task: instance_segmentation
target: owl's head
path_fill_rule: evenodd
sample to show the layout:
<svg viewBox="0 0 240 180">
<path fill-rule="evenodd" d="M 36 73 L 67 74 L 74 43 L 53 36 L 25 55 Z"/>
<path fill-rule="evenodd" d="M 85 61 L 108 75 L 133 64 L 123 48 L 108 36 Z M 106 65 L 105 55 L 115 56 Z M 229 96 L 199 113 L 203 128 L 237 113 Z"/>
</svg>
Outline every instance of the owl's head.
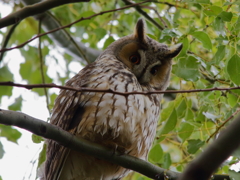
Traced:
<svg viewBox="0 0 240 180">
<path fill-rule="evenodd" d="M 158 42 L 152 39 L 147 36 L 145 31 L 146 27 L 145 21 L 143 19 L 139 19 L 135 27 L 135 31 L 132 35 L 126 36 L 116 41 L 109 46 L 106 50 L 109 54 L 110 53 L 115 56 L 120 61 L 124 63 L 136 77 L 141 85 L 146 85 L 158 90 L 164 90 L 167 88 L 170 76 L 171 71 L 172 61 L 171 63 L 172 58 L 178 55 L 182 48 L 182 44 L 179 44 L 169 47 L 166 45 Z"/>
</svg>

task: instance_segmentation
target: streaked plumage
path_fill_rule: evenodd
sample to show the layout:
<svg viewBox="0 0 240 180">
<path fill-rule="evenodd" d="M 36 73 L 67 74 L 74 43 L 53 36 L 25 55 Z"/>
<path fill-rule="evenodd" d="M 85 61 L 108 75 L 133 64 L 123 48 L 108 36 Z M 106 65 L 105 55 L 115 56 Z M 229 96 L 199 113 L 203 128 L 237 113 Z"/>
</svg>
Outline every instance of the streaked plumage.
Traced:
<svg viewBox="0 0 240 180">
<path fill-rule="evenodd" d="M 124 96 L 108 93 L 82 92 L 78 92 L 67 90 L 62 90 L 56 100 L 51 119 L 51 123 L 75 135 L 103 145 L 111 147 L 116 146 L 123 148 L 125 152 L 133 156 L 146 160 L 154 138 L 160 109 L 160 103 L 162 95 L 153 94 L 151 95 L 135 95 Z M 146 36 L 145 31 L 145 23 L 141 18 L 137 23 L 134 34 L 121 38 L 113 43 L 99 56 L 95 62 L 87 66 L 65 84 L 68 86 L 108 89 L 123 92 L 156 90 L 165 90 L 168 86 L 171 69 L 171 59 L 178 54 L 183 45 L 176 45 L 170 48 Z M 48 141 L 47 158 L 45 166 L 45 179 L 50 180 L 102 180 L 121 179 L 130 171 L 118 166 L 63 147 L 50 140 Z"/>
</svg>

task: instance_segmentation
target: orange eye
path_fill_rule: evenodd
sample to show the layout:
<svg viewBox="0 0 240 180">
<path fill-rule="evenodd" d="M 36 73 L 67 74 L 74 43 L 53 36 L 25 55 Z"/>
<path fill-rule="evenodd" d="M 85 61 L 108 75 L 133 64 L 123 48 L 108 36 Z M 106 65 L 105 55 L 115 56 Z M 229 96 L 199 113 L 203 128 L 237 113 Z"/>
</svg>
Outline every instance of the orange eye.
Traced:
<svg viewBox="0 0 240 180">
<path fill-rule="evenodd" d="M 150 72 L 152 75 L 156 75 L 159 69 L 159 65 L 155 66 L 150 70 Z"/>
<path fill-rule="evenodd" d="M 138 55 L 134 55 L 130 56 L 129 60 L 134 64 L 138 65 L 140 62 L 140 56 Z"/>
</svg>

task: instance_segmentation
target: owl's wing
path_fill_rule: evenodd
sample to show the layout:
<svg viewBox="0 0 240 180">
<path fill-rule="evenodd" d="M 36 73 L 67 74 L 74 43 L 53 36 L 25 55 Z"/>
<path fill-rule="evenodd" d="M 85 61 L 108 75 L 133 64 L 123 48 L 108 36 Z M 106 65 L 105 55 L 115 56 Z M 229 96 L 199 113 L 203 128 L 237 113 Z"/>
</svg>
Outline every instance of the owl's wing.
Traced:
<svg viewBox="0 0 240 180">
<path fill-rule="evenodd" d="M 81 116 L 83 113 L 83 109 L 79 106 L 81 99 L 81 92 L 79 92 L 68 90 L 61 90 L 60 95 L 56 98 L 54 107 L 50 122 L 55 125 L 56 125 L 64 130 L 69 132 L 75 134 L 76 129 L 81 120 Z M 51 140 L 48 140 L 47 157 L 45 164 L 45 176 L 46 180 L 57 180 L 60 174 L 65 161 L 68 155 L 69 149 L 62 146 Z M 89 78 L 89 70 L 84 69 L 74 77 L 67 82 L 65 86 L 72 86 L 76 88 L 80 87 L 87 83 L 87 79 Z"/>
</svg>

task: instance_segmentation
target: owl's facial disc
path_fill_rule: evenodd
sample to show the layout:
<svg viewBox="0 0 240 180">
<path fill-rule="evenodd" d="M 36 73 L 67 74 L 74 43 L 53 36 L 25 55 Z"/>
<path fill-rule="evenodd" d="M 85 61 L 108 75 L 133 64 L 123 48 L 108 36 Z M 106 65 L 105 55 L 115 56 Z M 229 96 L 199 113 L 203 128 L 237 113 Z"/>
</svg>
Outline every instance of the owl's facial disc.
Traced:
<svg viewBox="0 0 240 180">
<path fill-rule="evenodd" d="M 165 84 L 169 79 L 171 68 L 171 59 L 176 56 L 180 52 L 182 48 L 182 44 L 178 44 L 171 47 L 169 47 L 166 45 L 158 42 L 152 39 L 147 36 L 145 31 L 146 27 L 145 21 L 143 19 L 139 19 L 135 27 L 135 30 L 133 34 L 122 38 L 115 42 L 113 47 L 114 53 L 118 59 L 124 63 L 136 77 L 141 85 L 150 85 L 158 89 L 164 86 L 165 88 Z"/>
</svg>

